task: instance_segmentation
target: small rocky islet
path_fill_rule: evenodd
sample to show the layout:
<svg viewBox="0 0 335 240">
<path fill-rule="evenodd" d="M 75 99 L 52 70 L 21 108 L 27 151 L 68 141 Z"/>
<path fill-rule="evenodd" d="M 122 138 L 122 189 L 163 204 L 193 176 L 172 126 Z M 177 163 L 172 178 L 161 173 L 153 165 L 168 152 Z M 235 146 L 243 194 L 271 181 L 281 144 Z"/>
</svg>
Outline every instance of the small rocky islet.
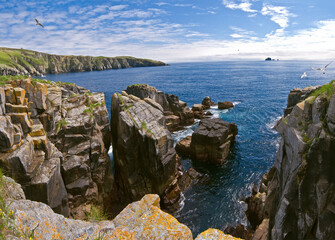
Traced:
<svg viewBox="0 0 335 240">
<path fill-rule="evenodd" d="M 167 94 L 145 84 L 131 85 L 124 91 L 112 95 L 111 117 L 110 122 L 102 93 L 93 93 L 75 85 L 28 78 L 9 81 L 0 88 L 0 159 L 1 167 L 7 176 L 2 178 L 2 192 L 8 204 L 6 215 L 17 229 L 32 232 L 37 239 L 76 239 L 193 239 L 191 230 L 165 211 L 172 213 L 179 207 L 182 192 L 203 176 L 192 168 L 185 170 L 177 153 L 191 157 L 195 161 L 204 161 L 210 164 L 223 164 L 238 131 L 236 125 L 213 118 L 206 112 L 213 104 L 209 96 L 191 109 L 175 95 Z M 329 239 L 335 234 L 334 202 L 335 190 L 334 184 L 335 127 L 335 82 L 328 85 L 290 91 L 285 116 L 279 121 L 276 127 L 282 137 L 275 164 L 263 177 L 259 188 L 255 187 L 250 197 L 246 200 L 248 207 L 246 214 L 251 225 L 250 234 L 242 238 L 249 239 Z M 181 141 L 174 147 L 171 133 L 194 123 L 194 118 L 201 118 L 199 126 L 192 135 Z M 113 216 L 113 220 L 103 221 L 83 221 L 97 206 L 102 208 Z M 209 229 L 196 237 L 196 239 L 238 239 L 215 229 Z M 109 159 L 108 150 L 111 143 L 113 148 L 113 162 Z M 239 238 L 239 232 L 235 231 L 234 235 Z"/>
</svg>

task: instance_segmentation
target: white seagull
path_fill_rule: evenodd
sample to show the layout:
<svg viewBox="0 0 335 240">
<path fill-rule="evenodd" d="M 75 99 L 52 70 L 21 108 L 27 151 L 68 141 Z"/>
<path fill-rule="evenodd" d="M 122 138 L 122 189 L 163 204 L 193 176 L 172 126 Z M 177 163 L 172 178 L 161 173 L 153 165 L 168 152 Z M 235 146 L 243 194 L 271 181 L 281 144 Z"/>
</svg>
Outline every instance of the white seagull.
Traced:
<svg viewBox="0 0 335 240">
<path fill-rule="evenodd" d="M 36 25 L 40 25 L 43 29 L 45 27 L 35 18 L 33 19 L 36 21 Z"/>
<path fill-rule="evenodd" d="M 301 79 L 305 78 L 306 76 L 307 78 L 307 73 L 305 72 L 301 75 Z"/>
<path fill-rule="evenodd" d="M 323 67 L 321 68 L 311 68 L 314 70 L 318 70 L 322 71 L 323 74 L 327 73 L 326 72 L 326 68 L 335 60 L 332 61 Z"/>
</svg>

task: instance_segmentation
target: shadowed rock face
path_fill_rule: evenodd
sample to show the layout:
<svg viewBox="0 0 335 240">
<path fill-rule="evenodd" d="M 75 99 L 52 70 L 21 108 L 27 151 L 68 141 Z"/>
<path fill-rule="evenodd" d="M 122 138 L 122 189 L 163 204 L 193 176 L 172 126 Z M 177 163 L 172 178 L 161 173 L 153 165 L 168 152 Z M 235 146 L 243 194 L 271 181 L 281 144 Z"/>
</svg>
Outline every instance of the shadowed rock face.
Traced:
<svg viewBox="0 0 335 240">
<path fill-rule="evenodd" d="M 178 170 L 179 165 L 179 160 L 173 146 L 173 140 L 170 133 L 165 125 L 166 119 L 161 110 L 155 107 L 150 103 L 135 96 L 122 92 L 122 94 L 117 93 L 112 96 L 111 116 L 111 128 L 112 134 L 113 156 L 115 171 L 115 179 L 117 195 L 121 203 L 128 203 L 139 199 L 148 193 L 154 193 L 158 194 L 162 197 L 164 206 L 178 204 L 181 190 L 178 184 L 178 178 L 180 174 Z"/>
<path fill-rule="evenodd" d="M 94 204 L 102 204 L 102 199 L 106 192 L 110 191 L 112 187 L 110 168 L 110 161 L 107 153 L 108 149 L 104 146 L 109 146 L 109 125 L 107 109 L 104 103 L 104 95 L 99 93 L 92 94 L 88 90 L 72 85 L 60 85 L 28 79 L 12 81 L 0 89 L 1 108 L 0 120 L 0 136 L 2 140 L 0 146 L 0 163 L 5 172 L 21 184 L 28 199 L 46 203 L 55 211 L 64 215 L 82 218 L 87 205 Z"/>
<path fill-rule="evenodd" d="M 127 87 L 126 92 L 139 98 L 143 100 L 162 111 L 164 113 L 166 120 L 166 126 L 170 132 L 178 130 L 183 129 L 184 126 L 190 125 L 194 123 L 194 115 L 185 102 L 179 100 L 178 96 L 174 95 L 166 94 L 163 92 L 157 90 L 157 89 L 146 84 L 136 84 Z"/>
<path fill-rule="evenodd" d="M 256 232 L 259 237 L 254 239 L 264 239 L 264 235 L 271 239 L 331 239 L 335 234 L 335 180 L 334 176 L 335 170 L 335 137 L 332 127 L 335 102 L 335 95 L 331 96 L 324 92 L 317 96 L 305 97 L 302 101 L 293 106 L 290 113 L 279 121 L 276 128 L 281 135 L 281 142 L 274 165 L 268 173 L 264 175 L 258 193 L 257 191 L 247 200 L 248 204 L 247 215 L 253 227 L 258 227 Z M 335 90 L 334 82 L 331 87 Z"/>
</svg>

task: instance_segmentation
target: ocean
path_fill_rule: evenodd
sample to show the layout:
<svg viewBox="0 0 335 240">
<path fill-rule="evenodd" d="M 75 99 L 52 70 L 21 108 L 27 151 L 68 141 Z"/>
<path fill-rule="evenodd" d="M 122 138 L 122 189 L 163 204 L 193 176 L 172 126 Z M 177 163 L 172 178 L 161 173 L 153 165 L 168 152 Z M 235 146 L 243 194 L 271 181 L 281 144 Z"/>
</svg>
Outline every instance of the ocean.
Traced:
<svg viewBox="0 0 335 240">
<path fill-rule="evenodd" d="M 295 61 L 226 61 L 224 62 L 189 63 L 178 63 L 162 67 L 135 68 L 75 73 L 51 74 L 46 76 L 45 79 L 56 81 L 73 82 L 94 92 L 105 92 L 106 102 L 109 111 L 112 93 L 123 91 L 128 85 L 139 83 L 146 83 L 160 90 L 170 94 L 175 94 L 191 108 L 193 104 L 200 103 L 205 96 L 210 96 L 214 102 L 223 101 L 232 101 L 235 105 L 234 109 L 226 110 L 211 109 L 214 115 L 221 118 L 225 121 L 237 123 L 239 133 L 225 163 L 221 166 L 193 162 L 189 159 L 182 159 L 182 164 L 186 169 L 192 166 L 198 171 L 209 175 L 210 181 L 205 183 L 200 183 L 193 186 L 183 194 L 183 208 L 173 215 L 181 222 L 188 226 L 192 231 L 194 236 L 209 228 L 225 229 L 228 225 L 234 225 L 241 223 L 247 226 L 247 221 L 244 213 L 246 206 L 242 200 L 250 194 L 252 186 L 259 183 L 263 174 L 267 172 L 273 165 L 280 140 L 280 135 L 272 128 L 282 115 L 287 103 L 287 97 L 291 89 L 325 84 L 335 78 L 335 64 L 328 67 L 326 74 L 311 69 L 311 67 L 322 67 L 329 62 Z M 186 136 L 191 135 L 196 126 L 196 124 L 183 131 L 175 132 L 173 136 L 176 142 Z M 301 79 L 300 77 L 304 71 L 308 77 Z"/>
</svg>

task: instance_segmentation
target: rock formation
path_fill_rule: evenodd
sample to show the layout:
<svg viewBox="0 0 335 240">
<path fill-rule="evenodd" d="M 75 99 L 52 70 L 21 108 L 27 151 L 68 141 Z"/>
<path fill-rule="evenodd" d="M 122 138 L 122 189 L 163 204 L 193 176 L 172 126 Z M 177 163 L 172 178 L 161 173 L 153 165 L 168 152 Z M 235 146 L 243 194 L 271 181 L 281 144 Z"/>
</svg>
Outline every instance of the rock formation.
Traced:
<svg viewBox="0 0 335 240">
<path fill-rule="evenodd" d="M 218 102 L 218 109 L 227 109 L 235 107 L 233 106 L 235 105 L 231 102 L 227 101 L 223 102 Z"/>
<path fill-rule="evenodd" d="M 206 96 L 203 100 L 201 104 L 204 106 L 204 109 L 208 109 L 215 104 L 213 103 L 215 102 L 212 102 L 210 97 L 208 96 Z"/>
<path fill-rule="evenodd" d="M 84 216 L 84 210 L 92 204 L 101 204 L 106 192 L 110 191 L 112 186 L 110 168 L 110 160 L 107 153 L 109 144 L 109 125 L 107 109 L 104 103 L 104 95 L 100 93 L 92 93 L 75 85 L 57 84 L 47 81 L 29 78 L 13 81 L 0 88 L 1 99 L 0 132 L 0 164 L 4 171 L 22 185 L 27 198 L 48 204 L 56 212 L 68 217 L 70 208 L 71 216 L 80 218 Z"/>
<path fill-rule="evenodd" d="M 218 118 L 214 118 L 212 119 L 202 119 L 200 122 L 198 127 L 192 135 L 192 137 L 188 137 L 178 142 L 176 146 L 176 149 L 179 154 L 187 156 L 191 156 L 194 160 L 210 162 L 216 164 L 222 164 L 228 155 L 230 151 L 230 147 L 236 136 L 238 132 L 237 127 L 235 123 L 231 123 L 225 122 Z"/>
<path fill-rule="evenodd" d="M 135 96 L 143 100 L 144 100 L 155 108 L 157 108 L 163 112 L 166 120 L 166 126 L 170 132 L 183 129 L 184 126 L 190 125 L 194 123 L 194 117 L 193 113 L 189 108 L 185 102 L 179 100 L 178 96 L 174 95 L 166 94 L 161 91 L 157 91 L 157 89 L 146 84 L 133 84 L 135 85 L 128 86 L 126 90 L 127 93 Z"/>
<path fill-rule="evenodd" d="M 289 97 L 287 115 L 278 122 L 276 128 L 281 135 L 281 142 L 274 165 L 269 172 L 263 176 L 258 192 L 254 191 L 253 195 L 247 200 L 248 204 L 247 215 L 253 227 L 258 227 L 253 239 L 332 239 L 335 234 L 335 182 L 334 178 L 335 166 L 335 132 L 333 127 L 335 122 L 335 81 L 331 83 L 310 91 L 306 92 L 301 96 L 304 91 L 296 90 L 291 91 Z"/>
<path fill-rule="evenodd" d="M 120 94 L 116 92 L 112 97 L 111 116 L 111 129 L 112 135 L 113 155 L 115 174 L 116 195 L 121 203 L 127 203 L 138 200 L 148 193 L 155 193 L 160 195 L 163 200 L 164 207 L 178 205 L 181 190 L 178 181 L 180 175 L 183 171 L 178 157 L 173 146 L 173 140 L 170 133 L 166 127 L 166 120 L 161 105 L 148 98 L 141 99 L 124 91 Z"/>
<path fill-rule="evenodd" d="M 135 67 L 162 66 L 166 65 L 165 63 L 148 59 L 141 59 L 127 56 L 119 57 L 102 57 L 80 56 L 68 56 L 48 54 L 29 50 L 21 49 L 0 48 L 0 53 L 4 56 L 5 62 L 0 62 L 0 75 L 37 75 L 54 73 L 77 72 L 101 70 L 126 68 Z"/>
<path fill-rule="evenodd" d="M 1 235 L 9 239 L 17 239 L 28 238 L 32 235 L 37 239 L 131 239 L 135 240 L 140 239 L 176 239 L 191 240 L 193 239 L 191 230 L 186 226 L 180 223 L 172 216 L 162 211 L 159 204 L 160 200 L 158 195 L 152 194 L 145 195 L 141 200 L 130 204 L 119 214 L 111 221 L 91 221 L 91 222 L 69 219 L 59 214 L 55 214 L 51 208 L 45 204 L 29 200 L 25 200 L 25 196 L 20 185 L 16 183 L 10 178 L 4 177 L 1 180 L 0 191 L 0 195 L 7 201 L 7 207 L 1 211 L 1 218 L 7 220 L 6 225 L 2 229 Z M 209 229 L 201 234 L 195 239 L 213 239 L 218 240 L 233 239 L 238 239 L 231 236 L 227 235 L 216 229 Z"/>
</svg>

